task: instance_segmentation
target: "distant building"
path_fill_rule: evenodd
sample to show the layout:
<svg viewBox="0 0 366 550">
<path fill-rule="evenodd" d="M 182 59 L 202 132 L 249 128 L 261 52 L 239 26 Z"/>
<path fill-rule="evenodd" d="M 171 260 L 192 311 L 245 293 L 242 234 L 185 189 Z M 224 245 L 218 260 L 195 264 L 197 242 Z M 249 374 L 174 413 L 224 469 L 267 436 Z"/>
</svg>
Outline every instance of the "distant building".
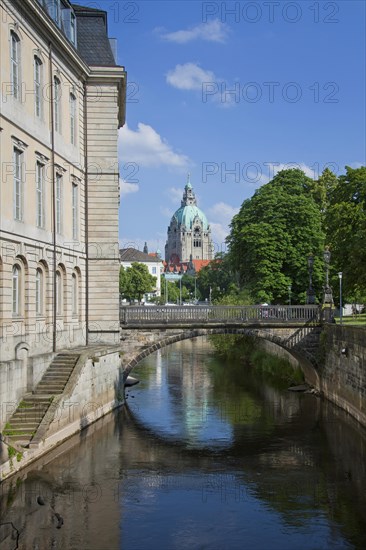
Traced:
<svg viewBox="0 0 366 550">
<path fill-rule="evenodd" d="M 117 150 L 118 128 L 124 125 L 126 80 L 125 68 L 118 65 L 107 30 L 107 15 L 105 11 L 75 5 L 66 0 L 1 0 L 0 5 L 0 160 L 2 168 L 0 183 L 0 404 L 7 402 L 17 403 L 25 392 L 34 389 L 57 351 L 93 343 L 119 343 L 120 334 L 118 288 L 119 258 L 118 233 L 119 179 Z"/>
<path fill-rule="evenodd" d="M 180 208 L 172 216 L 171 221 L 168 227 L 167 238 L 165 249 L 165 260 L 168 271 L 192 271 L 192 267 L 196 272 L 213 259 L 213 245 L 211 235 L 211 230 L 206 215 L 198 208 L 196 198 L 188 175 L 187 183 L 184 190 Z"/>
<path fill-rule="evenodd" d="M 161 296 L 161 284 L 160 277 L 163 270 L 163 263 L 159 251 L 155 253 L 142 252 L 133 248 L 120 249 L 120 259 L 121 265 L 125 268 L 131 267 L 133 262 L 137 262 L 146 265 L 150 274 L 156 278 L 156 287 L 152 293 L 148 293 L 148 298 Z M 147 250 L 147 246 L 145 242 L 144 250 Z"/>
</svg>

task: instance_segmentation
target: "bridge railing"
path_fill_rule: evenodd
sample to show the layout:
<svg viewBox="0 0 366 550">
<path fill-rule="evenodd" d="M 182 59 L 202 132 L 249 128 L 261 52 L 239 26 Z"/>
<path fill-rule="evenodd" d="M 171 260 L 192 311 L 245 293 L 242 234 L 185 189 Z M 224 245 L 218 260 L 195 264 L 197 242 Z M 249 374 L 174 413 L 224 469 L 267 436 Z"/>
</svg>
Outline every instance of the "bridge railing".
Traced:
<svg viewBox="0 0 366 550">
<path fill-rule="evenodd" d="M 280 305 L 270 306 L 261 306 L 257 305 L 245 306 L 165 306 L 122 306 L 120 308 L 120 321 L 122 325 L 176 324 L 213 323 L 250 323 L 259 322 L 264 323 L 269 322 L 273 323 L 296 322 L 320 322 L 320 308 L 315 305 L 302 305 L 284 306 Z"/>
</svg>

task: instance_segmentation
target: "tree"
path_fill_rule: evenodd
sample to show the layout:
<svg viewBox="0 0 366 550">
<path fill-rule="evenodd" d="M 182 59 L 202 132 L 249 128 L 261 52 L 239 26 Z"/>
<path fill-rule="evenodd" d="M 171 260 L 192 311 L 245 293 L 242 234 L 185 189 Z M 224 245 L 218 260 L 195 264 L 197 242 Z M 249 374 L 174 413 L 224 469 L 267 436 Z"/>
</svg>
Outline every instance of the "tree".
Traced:
<svg viewBox="0 0 366 550">
<path fill-rule="evenodd" d="M 334 191 L 338 184 L 338 179 L 336 175 L 328 168 L 326 168 L 318 179 L 312 183 L 311 191 L 314 199 L 320 208 L 322 214 L 325 214 L 330 204 Z"/>
<path fill-rule="evenodd" d="M 343 272 L 343 283 L 344 299 L 351 301 L 364 300 L 366 292 L 366 250 L 365 246 L 366 232 L 366 167 L 361 167 L 356 169 L 346 166 L 346 174 L 339 177 L 337 186 L 332 191 L 329 208 L 327 209 L 326 220 L 327 241 L 332 254 L 331 265 L 333 272 L 333 286 L 336 296 L 338 293 L 338 282 L 337 272 Z"/>
<path fill-rule="evenodd" d="M 218 253 L 213 261 L 212 261 L 206 266 L 202 268 L 198 274 L 197 281 L 197 285 L 200 295 L 206 298 L 210 298 L 210 288 L 211 290 L 211 299 L 214 301 L 220 300 L 225 295 L 237 292 L 238 288 L 235 279 L 235 275 L 232 269 L 228 256 L 222 253 Z"/>
<path fill-rule="evenodd" d="M 324 246 L 324 234 L 321 222 L 321 209 L 314 199 L 313 194 L 314 182 L 298 169 L 280 171 L 272 181 L 258 189 L 251 198 L 244 201 L 239 212 L 232 220 L 230 233 L 228 238 L 230 263 L 234 272 L 238 271 L 241 286 L 247 289 L 257 302 L 287 302 L 288 288 L 291 284 L 293 298 L 297 301 L 304 301 L 309 283 L 307 261 L 309 253 L 314 253 L 313 283 L 319 295 L 323 277 L 323 266 L 322 253 Z"/>
<path fill-rule="evenodd" d="M 146 265 L 138 262 L 132 262 L 131 266 L 125 269 L 121 266 L 119 279 L 120 289 L 120 293 L 122 297 L 131 300 L 136 299 L 140 302 L 144 294 L 153 291 L 156 286 L 156 278 L 150 274 Z"/>
</svg>

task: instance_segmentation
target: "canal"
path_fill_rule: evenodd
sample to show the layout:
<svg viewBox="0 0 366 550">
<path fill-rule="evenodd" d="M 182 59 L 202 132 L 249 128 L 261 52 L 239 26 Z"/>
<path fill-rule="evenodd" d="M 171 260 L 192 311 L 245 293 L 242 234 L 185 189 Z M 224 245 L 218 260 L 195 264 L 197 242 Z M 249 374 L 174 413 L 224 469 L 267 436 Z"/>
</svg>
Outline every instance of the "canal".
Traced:
<svg viewBox="0 0 366 550">
<path fill-rule="evenodd" d="M 269 550 L 366 548 L 366 435 L 364 430 L 341 410 L 313 395 L 289 392 L 286 385 L 272 375 L 260 373 L 241 362 L 229 362 L 217 358 L 208 340 L 201 337 L 177 343 L 146 358 L 132 374 L 140 379 L 139 385 L 126 389 L 126 407 L 105 417 L 23 471 L 0 485 L 0 545 L 2 549 L 139 550 L 232 550 L 250 548 Z"/>
</svg>

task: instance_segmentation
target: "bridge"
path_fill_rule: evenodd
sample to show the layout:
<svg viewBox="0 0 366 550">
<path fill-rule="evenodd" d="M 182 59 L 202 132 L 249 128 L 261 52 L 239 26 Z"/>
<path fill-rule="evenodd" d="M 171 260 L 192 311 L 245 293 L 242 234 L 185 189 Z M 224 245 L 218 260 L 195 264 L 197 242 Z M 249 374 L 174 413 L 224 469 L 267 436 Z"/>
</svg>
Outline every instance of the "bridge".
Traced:
<svg viewBox="0 0 366 550">
<path fill-rule="evenodd" d="M 268 306 L 251 305 L 247 306 L 214 306 L 210 305 L 192 306 L 120 306 L 120 320 L 122 329 L 165 328 L 204 328 L 256 326 L 263 327 L 298 327 L 311 323 L 315 325 L 321 325 L 321 307 L 314 305 L 302 305 L 286 306 L 282 305 Z"/>
<path fill-rule="evenodd" d="M 321 308 L 313 305 L 275 306 L 208 306 L 121 306 L 120 311 L 121 330 L 122 362 L 125 379 L 139 362 L 151 353 L 181 340 L 216 334 L 240 334 L 265 340 L 282 348 L 297 360 L 301 360 L 303 370 L 307 379 L 311 384 L 316 385 L 317 378 L 316 369 L 318 361 L 320 336 L 323 322 Z"/>
</svg>

